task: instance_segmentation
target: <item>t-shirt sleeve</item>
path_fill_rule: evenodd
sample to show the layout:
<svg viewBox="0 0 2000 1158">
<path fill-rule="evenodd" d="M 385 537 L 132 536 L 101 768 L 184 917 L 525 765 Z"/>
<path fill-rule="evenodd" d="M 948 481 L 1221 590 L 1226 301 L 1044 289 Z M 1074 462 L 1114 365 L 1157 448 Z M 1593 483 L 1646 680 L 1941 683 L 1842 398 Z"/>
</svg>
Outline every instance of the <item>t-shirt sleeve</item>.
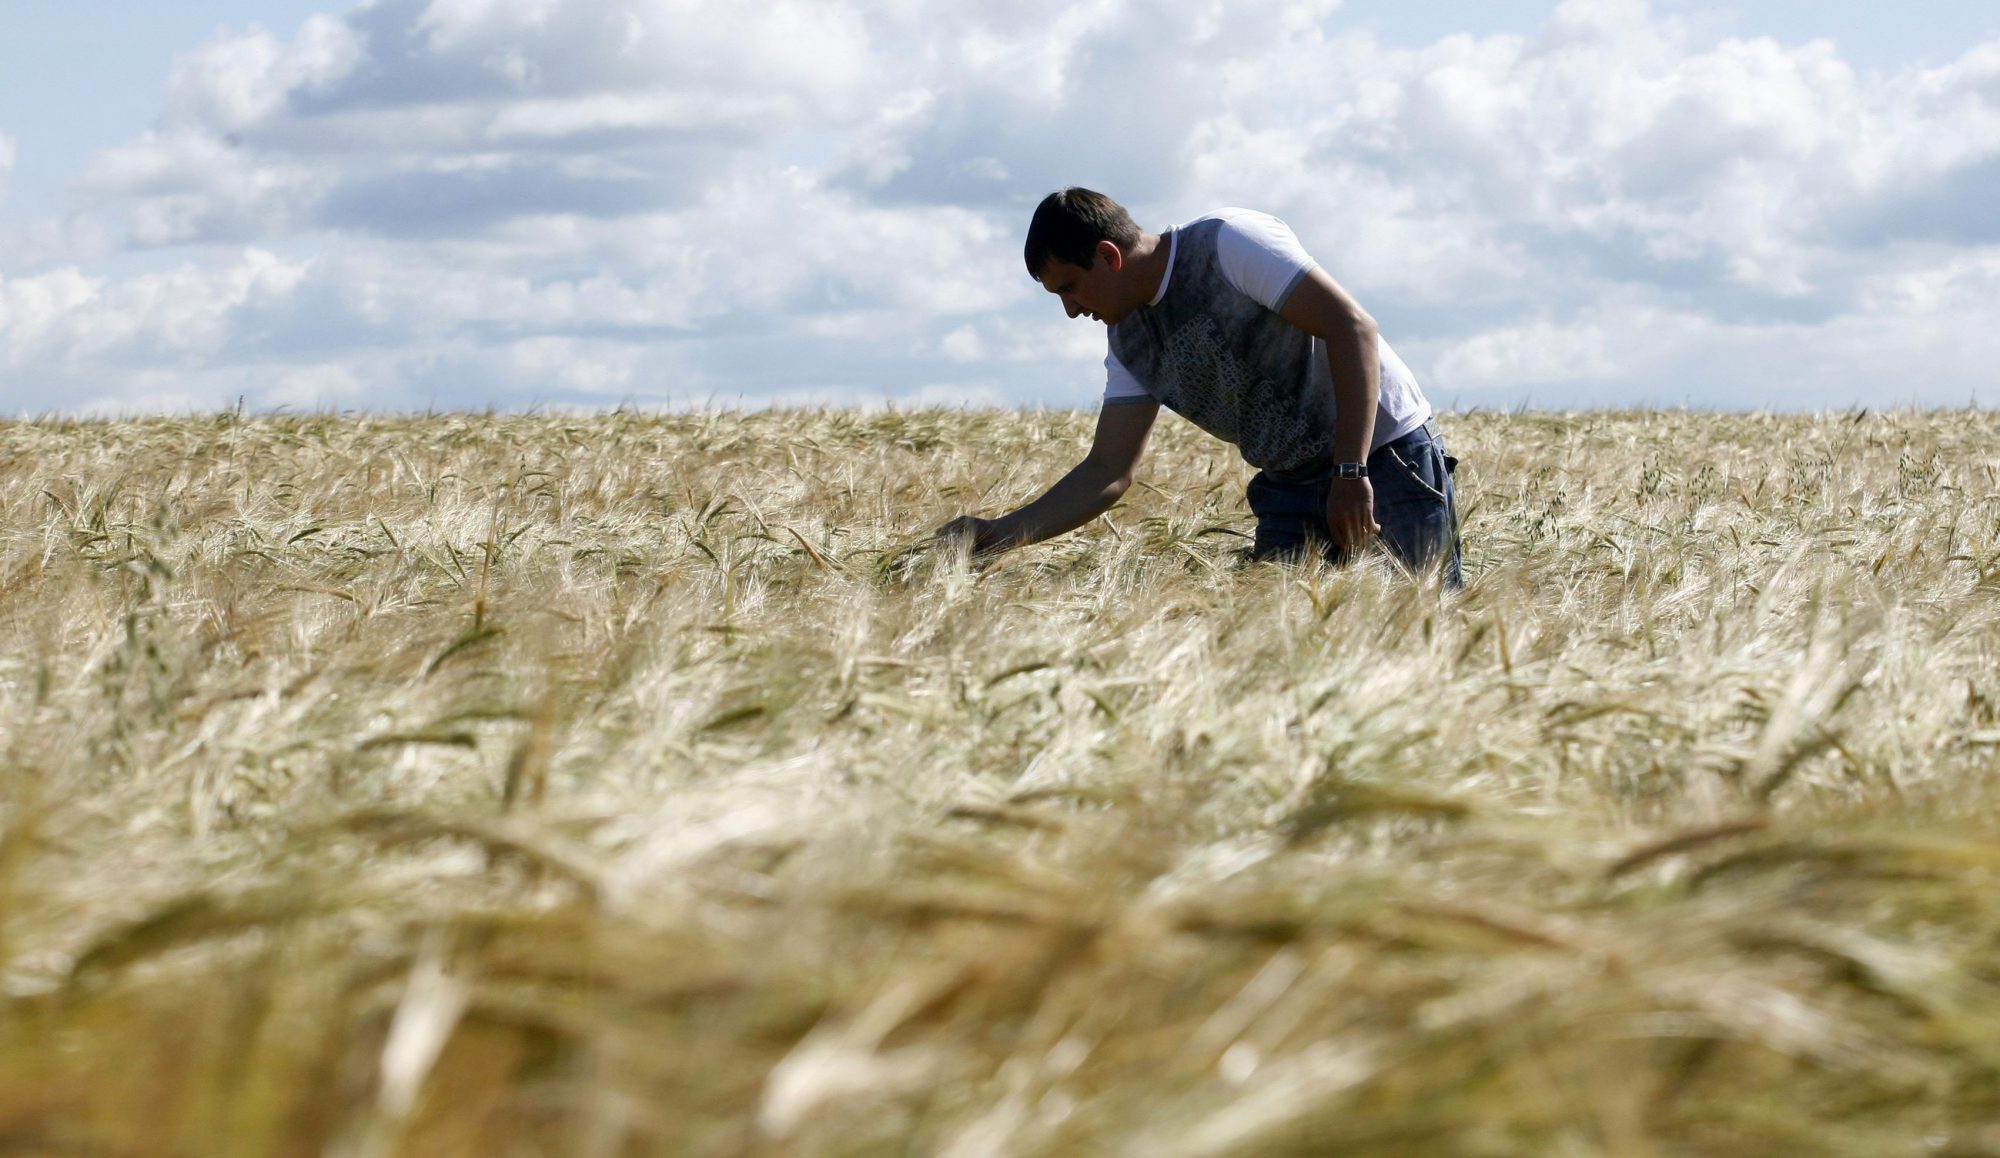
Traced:
<svg viewBox="0 0 2000 1158">
<path fill-rule="evenodd" d="M 1124 405 L 1152 401 L 1152 396 L 1138 381 L 1114 354 L 1107 352 L 1105 360 L 1107 383 L 1102 402 L 1104 406 Z"/>
<path fill-rule="evenodd" d="M 1317 266 L 1286 223 L 1268 214 L 1246 211 L 1228 215 L 1217 235 L 1217 259 L 1222 274 L 1230 284 L 1270 310 L 1279 310 L 1302 279 Z"/>
</svg>

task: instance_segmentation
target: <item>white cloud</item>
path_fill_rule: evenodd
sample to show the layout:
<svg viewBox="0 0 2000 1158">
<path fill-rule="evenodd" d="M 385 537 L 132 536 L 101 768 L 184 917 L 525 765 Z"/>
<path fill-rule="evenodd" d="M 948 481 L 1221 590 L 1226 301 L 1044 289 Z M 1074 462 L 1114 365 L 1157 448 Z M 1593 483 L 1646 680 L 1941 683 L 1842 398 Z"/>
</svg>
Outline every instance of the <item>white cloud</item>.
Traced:
<svg viewBox="0 0 2000 1158">
<path fill-rule="evenodd" d="M 329 177 L 286 157 L 262 155 L 235 147 L 220 138 L 191 132 L 154 130 L 129 143 L 101 153 L 83 180 L 84 189 L 122 208 L 123 225 L 131 242 L 142 247 L 158 247 L 190 242 L 235 242 L 283 236 L 301 222 L 301 208 L 321 196 Z"/>
<path fill-rule="evenodd" d="M 5 352 L 13 366 L 26 365 L 32 357 L 41 355 L 56 327 L 95 298 L 101 290 L 102 280 L 87 277 L 78 269 L 71 267 L 32 277 L 8 279 L 0 273 L 0 335 L 6 338 Z"/>
<path fill-rule="evenodd" d="M 939 353 L 949 361 L 962 363 L 982 361 L 986 356 L 985 347 L 977 329 L 969 324 L 957 328 L 946 334 L 939 344 Z"/>
<path fill-rule="evenodd" d="M 17 146 L 15 140 L 4 132 L 0 132 L 0 205 L 4 205 L 7 197 L 9 180 L 16 156 Z"/>
<path fill-rule="evenodd" d="M 789 123 L 856 107 L 873 89 L 867 21 L 847 5 L 786 0 L 747 6 L 719 0 L 630 0 L 602 5 L 560 0 L 433 0 L 418 13 L 409 3 L 384 3 L 383 13 L 429 48 L 420 66 L 460 78 L 459 100 L 490 103 L 503 96 L 537 96 L 558 101 L 582 99 L 576 109 L 589 110 L 593 98 L 622 96 L 649 99 L 677 109 L 677 119 L 700 120 L 705 103 L 723 124 L 737 124 L 750 97 L 750 106 Z M 613 114 L 612 127 L 624 127 L 627 114 L 617 100 L 596 104 Z M 595 127 L 584 117 L 574 128 Z"/>
<path fill-rule="evenodd" d="M 506 355 L 520 377 L 548 382 L 552 389 L 578 394 L 602 396 L 612 401 L 631 391 L 642 359 L 640 351 L 626 343 L 594 342 L 564 337 L 539 337 L 517 341 L 506 347 Z"/>
<path fill-rule="evenodd" d="M 1438 374 L 1445 380 L 1475 391 L 1519 384 L 1561 384 L 1604 380 L 1617 374 L 1620 360 L 1632 356 L 1631 349 L 1612 350 L 1613 336 L 1602 322 L 1594 319 L 1562 324 L 1541 320 L 1506 326 L 1480 333 L 1448 347 L 1437 361 Z M 1637 330 L 1656 318 L 1633 318 Z"/>
<path fill-rule="evenodd" d="M 208 396 L 175 387 L 166 375 L 144 375 L 128 385 L 97 394 L 86 403 L 64 405 L 60 412 L 84 418 L 120 419 L 140 415 L 193 415 L 213 412 L 227 404 L 228 399 Z"/>
<path fill-rule="evenodd" d="M 285 369 L 277 375 L 275 384 L 259 397 L 261 406 L 299 411 L 335 410 L 365 399 L 368 385 L 353 367 L 337 363 L 303 364 Z"/>
<path fill-rule="evenodd" d="M 153 130 L 98 157 L 65 221 L 31 223 L 0 241 L 0 358 L 50 406 L 102 388 L 114 399 L 233 396 L 286 405 L 396 406 L 682 400 L 973 395 L 1084 404 L 1097 395 L 1101 331 L 1066 319 L 1019 267 L 1019 231 L 1039 195 L 1072 180 L 1107 189 L 1157 226 L 1227 203 L 1276 211 L 1371 309 L 1440 398 L 1564 397 L 1855 400 L 1893 373 L 1919 397 L 1961 402 L 1989 364 L 1951 350 L 1988 350 L 2000 240 L 2000 42 L 1935 68 L 1860 75 L 1829 44 L 1707 39 L 1636 0 L 1566 0 L 1534 35 L 1452 38 L 1395 51 L 1346 26 L 1336 0 L 1029 0 L 1003 7 L 910 0 L 743 5 L 706 0 L 376 0 L 339 17 L 315 17 L 288 41 L 258 30 L 220 36 L 178 60 Z M 169 248 L 172 271 L 115 274 L 104 238 L 128 249 Z"/>
<path fill-rule="evenodd" d="M 287 262 L 266 251 L 251 249 L 224 263 L 206 266 L 186 265 L 169 271 L 116 280 L 88 276 L 73 267 L 29 277 L 0 280 L 0 359 L 16 370 L 44 364 L 67 370 L 114 366 L 197 368 L 245 337 L 252 316 L 281 308 L 307 275 L 309 264 Z"/>
<path fill-rule="evenodd" d="M 168 83 L 163 121 L 169 128 L 228 133 L 251 129 L 284 113 L 293 99 L 322 92 L 352 72 L 365 59 L 365 42 L 350 23 L 325 14 L 308 18 L 290 44 L 283 43 L 259 28 L 242 35 L 222 37 L 176 59 Z"/>
</svg>

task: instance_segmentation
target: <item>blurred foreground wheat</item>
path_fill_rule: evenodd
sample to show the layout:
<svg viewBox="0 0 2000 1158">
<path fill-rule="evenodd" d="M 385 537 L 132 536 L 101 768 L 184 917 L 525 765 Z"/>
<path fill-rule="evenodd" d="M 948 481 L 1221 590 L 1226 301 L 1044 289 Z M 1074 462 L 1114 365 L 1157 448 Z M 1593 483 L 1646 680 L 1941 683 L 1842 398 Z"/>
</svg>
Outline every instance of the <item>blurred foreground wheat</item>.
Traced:
<svg viewBox="0 0 2000 1158">
<path fill-rule="evenodd" d="M 0 427 L 0 1153 L 44 1155 L 511 1155 L 2000 1154 L 2000 417 L 1984 414 L 1458 416 L 1446 428 L 1462 473 L 1470 588 L 1457 598 L 1386 572 L 1244 567 L 1243 470 L 1229 449 L 1172 424 L 1126 505 L 1075 536 L 976 572 L 916 548 L 931 525 L 1033 495 L 1086 447 L 1088 415 L 811 412 L 640 417 L 214 418 Z"/>
</svg>

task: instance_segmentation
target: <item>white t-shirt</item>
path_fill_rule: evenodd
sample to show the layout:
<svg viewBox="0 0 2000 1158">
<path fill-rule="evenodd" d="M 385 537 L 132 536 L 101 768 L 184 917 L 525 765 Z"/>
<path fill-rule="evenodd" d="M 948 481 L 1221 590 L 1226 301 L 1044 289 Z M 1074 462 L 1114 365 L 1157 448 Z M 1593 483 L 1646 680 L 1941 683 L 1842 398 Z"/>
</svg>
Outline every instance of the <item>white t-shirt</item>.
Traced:
<svg viewBox="0 0 2000 1158">
<path fill-rule="evenodd" d="M 1281 318 L 1261 317 L 1242 300 L 1244 296 L 1274 316 L 1297 286 L 1317 265 L 1284 222 L 1266 213 L 1230 207 L 1201 217 L 1168 231 L 1169 266 L 1155 299 L 1136 313 L 1167 319 L 1220 318 L 1224 327 L 1247 325 L 1277 333 L 1272 324 L 1299 333 Z M 1213 349 L 1214 341 L 1176 342 L 1141 333 L 1148 320 L 1129 318 L 1110 331 L 1105 406 L 1157 399 L 1243 447 L 1250 458 L 1254 432 L 1237 428 L 1271 412 L 1270 406 L 1252 407 L 1211 427 L 1196 411 L 1215 411 L 1201 399 L 1189 401 L 1186 383 L 1145 382 L 1118 352 L 1165 347 L 1164 355 L 1142 359 L 1162 378 L 1181 378 L 1178 349 Z M 1432 410 L 1411 371 L 1379 335 L 1380 394 L 1371 450 L 1410 432 L 1431 418 Z M 1300 367 L 1295 357 L 1279 364 L 1274 372 L 1304 376 L 1305 381 L 1294 387 L 1324 404 L 1311 407 L 1302 426 L 1315 426 L 1314 413 L 1332 410 L 1332 381 L 1323 340 L 1311 337 L 1308 364 Z M 1295 459 L 1307 451 L 1287 454 L 1271 436 L 1263 439 L 1278 457 Z M 1244 375 L 1227 366 L 1218 378 L 1224 388 Z M 1253 374 L 1274 371 L 1266 361 L 1246 368 Z M 1180 309 L 1166 308 L 1177 291 L 1194 299 L 1174 302 Z M 1182 253 L 1183 237 L 1203 252 Z"/>
</svg>

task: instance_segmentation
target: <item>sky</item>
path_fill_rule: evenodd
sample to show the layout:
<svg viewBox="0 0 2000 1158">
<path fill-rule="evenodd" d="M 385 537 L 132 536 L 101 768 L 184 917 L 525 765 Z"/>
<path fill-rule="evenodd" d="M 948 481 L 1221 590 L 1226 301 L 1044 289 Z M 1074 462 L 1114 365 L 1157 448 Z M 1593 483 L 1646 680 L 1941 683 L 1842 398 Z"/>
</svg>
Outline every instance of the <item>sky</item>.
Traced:
<svg viewBox="0 0 2000 1158">
<path fill-rule="evenodd" d="M 1650 405 L 1759 410 L 1991 403 L 2000 385 L 2000 7 L 1986 0 L 1930 0 L 1919 8 L 1827 0 L 1432 0 L 1017 0 L 1007 6 L 924 0 L 177 0 L 0 0 L 0 415 L 183 413 L 223 408 L 376 411 L 858 404 L 1093 405 L 1103 386 L 1101 325 L 1068 318 L 1021 266 L 1021 234 L 1038 199 L 1069 183 L 1110 192 L 1155 230 L 1231 204 L 1273 212 L 1372 314 L 1438 406 L 1458 410 Z"/>
</svg>

